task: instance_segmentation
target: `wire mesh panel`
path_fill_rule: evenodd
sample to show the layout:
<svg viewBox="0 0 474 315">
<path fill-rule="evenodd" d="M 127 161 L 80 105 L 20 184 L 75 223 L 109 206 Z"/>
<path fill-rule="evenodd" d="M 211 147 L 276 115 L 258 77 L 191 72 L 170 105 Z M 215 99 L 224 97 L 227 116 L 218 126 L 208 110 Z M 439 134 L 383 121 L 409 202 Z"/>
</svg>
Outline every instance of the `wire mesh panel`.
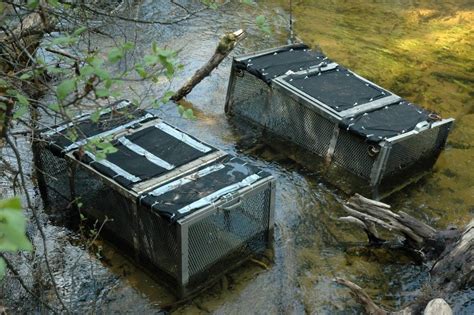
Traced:
<svg viewBox="0 0 474 315">
<path fill-rule="evenodd" d="M 82 213 L 87 216 L 89 225 L 93 225 L 99 228 L 104 222 L 103 231 L 109 234 L 113 238 L 115 242 L 121 245 L 125 245 L 131 249 L 137 250 L 137 244 L 136 211 L 136 202 L 133 196 L 122 193 L 98 174 L 86 166 L 79 164 L 74 164 L 74 184 L 72 188 L 75 200 L 81 205 L 79 208 Z M 135 253 L 128 253 L 133 257 Z"/>
<path fill-rule="evenodd" d="M 272 97 L 269 106 L 270 110 L 265 114 L 266 120 L 266 126 L 269 131 L 285 139 L 290 140 L 308 150 L 321 156 L 325 156 L 328 151 L 334 128 L 334 124 L 314 111 L 285 94 L 278 89 L 274 89 Z"/>
<path fill-rule="evenodd" d="M 67 161 L 62 157 L 56 155 L 46 148 L 44 144 L 40 142 L 34 143 L 35 148 L 35 152 L 37 152 L 36 161 L 37 174 L 42 184 L 40 188 L 45 202 L 50 210 L 59 210 L 64 209 L 71 203 L 71 198 L 69 180 L 69 166 Z"/>
<path fill-rule="evenodd" d="M 233 78 L 233 92 L 229 94 L 232 96 L 227 100 L 230 111 L 244 118 L 262 125 L 265 125 L 266 116 L 267 116 L 270 109 L 267 106 L 270 89 L 269 85 L 248 72 L 238 69 L 234 70 L 235 75 Z"/>
<path fill-rule="evenodd" d="M 176 284 L 179 284 L 180 274 L 180 264 L 181 248 L 180 243 L 179 230 L 175 224 L 172 224 L 157 214 L 140 207 L 138 210 L 137 222 L 139 234 L 139 254 L 141 258 L 147 260 L 152 264 L 158 267 L 172 278 Z"/>
<path fill-rule="evenodd" d="M 366 179 L 370 179 L 371 171 L 376 157 L 371 156 L 369 150 L 370 144 L 358 138 L 343 130 L 341 130 L 338 137 L 333 158 L 334 162 L 355 174 Z"/>
<path fill-rule="evenodd" d="M 194 223 L 190 224 L 188 233 L 189 243 L 189 274 L 191 279 L 196 275 L 205 270 L 227 256 L 232 252 L 239 251 L 250 253 L 258 252 L 266 248 L 266 233 L 268 229 L 268 222 L 270 199 L 270 190 L 268 186 L 267 189 L 254 192 L 246 196 L 238 207 L 232 209 L 220 208 L 207 217 Z M 260 236 L 257 240 L 253 238 Z"/>
<path fill-rule="evenodd" d="M 437 156 L 442 147 L 440 146 L 444 145 L 444 141 L 439 141 L 439 134 L 442 128 L 431 128 L 415 136 L 411 136 L 406 139 L 393 144 L 387 162 L 386 169 L 383 176 L 388 176 L 413 164 L 419 160 L 429 156 Z"/>
</svg>

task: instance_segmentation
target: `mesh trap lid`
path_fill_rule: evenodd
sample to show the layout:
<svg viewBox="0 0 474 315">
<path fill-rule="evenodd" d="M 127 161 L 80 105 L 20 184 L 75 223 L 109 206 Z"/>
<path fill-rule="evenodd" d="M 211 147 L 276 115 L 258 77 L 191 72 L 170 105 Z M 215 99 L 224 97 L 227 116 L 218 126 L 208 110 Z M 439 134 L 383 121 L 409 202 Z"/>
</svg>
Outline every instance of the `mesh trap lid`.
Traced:
<svg viewBox="0 0 474 315">
<path fill-rule="evenodd" d="M 264 178 L 272 177 L 270 174 L 235 157 L 228 157 L 211 165 L 203 168 L 196 172 L 160 186 L 145 194 L 140 197 L 141 204 L 162 216 L 172 222 L 174 222 L 208 205 L 213 203 L 227 195 L 235 192 L 244 187 L 249 186 Z"/>
<path fill-rule="evenodd" d="M 421 122 L 430 121 L 431 113 L 413 104 L 406 101 L 402 101 L 358 116 L 343 119 L 340 123 L 340 127 L 359 135 L 372 142 L 378 142 L 388 138 L 402 134 L 412 130 Z"/>
<path fill-rule="evenodd" d="M 317 68 L 310 69 L 309 71 L 303 71 L 285 76 L 283 80 L 294 89 L 296 93 L 301 92 L 310 96 L 335 111 L 340 112 L 350 109 L 391 96 L 391 93 L 377 86 L 371 82 L 356 75 L 347 69 L 335 63 L 326 63 Z"/>
<path fill-rule="evenodd" d="M 172 171 L 181 166 L 197 159 L 209 153 L 218 150 L 165 123 L 160 120 L 150 122 L 151 126 L 129 131 L 123 135 L 117 135 L 112 143 L 118 152 L 107 154 L 106 159 L 100 159 L 92 153 L 87 151 L 82 154 L 75 152 L 74 156 L 90 166 L 104 175 L 112 179 L 124 187 L 129 188 L 138 183 L 164 174 Z"/>
<path fill-rule="evenodd" d="M 264 54 L 259 54 L 257 53 L 255 57 L 244 58 L 240 58 L 235 61 L 235 65 L 236 67 L 247 71 L 258 77 L 267 83 L 271 83 L 271 80 L 286 73 L 290 70 L 294 72 L 308 69 L 319 64 L 328 58 L 321 53 L 322 52 L 312 51 L 306 44 L 295 44 L 280 48 Z"/>
<path fill-rule="evenodd" d="M 102 111 L 97 122 L 92 122 L 90 114 L 83 115 L 75 118 L 72 122 L 65 122 L 55 127 L 46 129 L 41 132 L 41 138 L 47 142 L 49 147 L 53 153 L 60 155 L 66 153 L 83 145 L 91 138 L 96 136 L 105 137 L 109 135 L 145 122 L 156 117 L 156 116 L 150 113 L 146 113 L 142 110 L 138 109 L 128 101 L 123 100 L 114 103 Z M 73 134 L 76 138 L 73 142 Z"/>
</svg>

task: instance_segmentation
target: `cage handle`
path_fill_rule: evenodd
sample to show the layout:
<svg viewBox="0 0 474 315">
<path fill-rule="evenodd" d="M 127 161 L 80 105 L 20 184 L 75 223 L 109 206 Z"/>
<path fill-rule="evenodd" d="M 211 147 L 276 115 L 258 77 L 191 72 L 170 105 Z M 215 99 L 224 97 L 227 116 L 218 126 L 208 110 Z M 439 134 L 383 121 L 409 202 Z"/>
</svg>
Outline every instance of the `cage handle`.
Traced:
<svg viewBox="0 0 474 315">
<path fill-rule="evenodd" d="M 226 211 L 232 210 L 238 207 L 242 204 L 242 201 L 240 197 L 239 197 L 237 201 L 233 204 L 229 206 L 223 206 L 219 207 L 223 210 L 227 210 Z"/>
</svg>

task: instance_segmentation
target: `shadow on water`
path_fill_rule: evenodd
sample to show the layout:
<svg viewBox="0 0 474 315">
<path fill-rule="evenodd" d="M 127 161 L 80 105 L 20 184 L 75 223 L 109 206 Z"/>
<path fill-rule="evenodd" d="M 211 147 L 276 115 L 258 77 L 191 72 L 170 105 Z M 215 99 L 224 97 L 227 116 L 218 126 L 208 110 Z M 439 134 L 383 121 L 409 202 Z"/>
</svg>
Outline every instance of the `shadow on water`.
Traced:
<svg viewBox="0 0 474 315">
<path fill-rule="evenodd" d="M 174 308 L 176 313 L 322 313 L 355 313 L 361 311 L 346 290 L 335 285 L 331 279 L 337 276 L 355 281 L 380 303 L 396 308 L 413 299 L 421 289 L 421 283 L 427 278 L 427 267 L 413 263 L 406 253 L 365 248 L 361 242 L 366 238 L 363 233 L 336 221 L 343 212 L 339 204 L 346 196 L 326 182 L 318 171 L 307 169 L 294 161 L 294 152 L 289 146 L 283 151 L 265 145 L 251 129 L 242 134 L 224 115 L 224 104 L 230 67 L 229 57 L 215 72 L 194 89 L 187 99 L 196 110 L 198 119 L 194 121 L 181 119 L 174 105 L 163 106 L 159 111 L 167 121 L 203 140 L 254 163 L 273 174 L 277 181 L 274 263 L 268 265 L 250 261 L 229 274 L 209 290 L 194 298 L 192 302 Z M 294 8 L 297 35 L 312 46 L 320 46 L 327 55 L 363 75 L 407 98 L 446 116 L 453 116 L 458 120 L 447 147 L 430 176 L 387 199 L 397 209 L 404 210 L 438 227 L 444 227 L 449 223 L 464 224 L 472 214 L 474 207 L 474 176 L 471 165 L 474 154 L 474 111 L 472 107 L 473 28 L 474 12 L 466 0 L 457 5 L 435 1 L 378 1 L 298 1 Z M 179 59 L 185 68 L 171 84 L 171 89 L 178 87 L 211 56 L 219 37 L 224 32 L 246 27 L 250 35 L 236 48 L 234 54 L 249 52 L 286 43 L 286 1 L 266 1 L 260 3 L 258 9 L 267 14 L 274 29 L 270 37 L 259 32 L 253 23 L 257 9 L 232 2 L 221 10 L 207 12 L 177 25 L 137 25 L 135 29 L 119 23 L 110 27 L 110 33 L 136 41 L 137 55 L 145 54 L 153 38 L 162 46 L 180 50 Z M 114 286 L 101 302 L 103 311 L 120 311 L 139 303 L 150 303 L 143 310 L 155 310 L 174 304 L 174 298 L 147 273 L 140 270 L 107 243 L 100 243 L 103 266 L 131 287 L 114 293 Z M 148 0 L 138 5 L 130 15 L 143 19 L 152 19 L 168 15 L 170 7 Z M 149 99 L 159 96 L 168 85 L 164 84 L 150 88 L 139 83 L 131 87 Z M 470 292 L 461 294 L 451 301 L 455 309 L 474 310 Z M 101 38 L 100 46 L 113 45 Z M 131 290 L 135 290 L 141 298 L 126 293 Z"/>
</svg>

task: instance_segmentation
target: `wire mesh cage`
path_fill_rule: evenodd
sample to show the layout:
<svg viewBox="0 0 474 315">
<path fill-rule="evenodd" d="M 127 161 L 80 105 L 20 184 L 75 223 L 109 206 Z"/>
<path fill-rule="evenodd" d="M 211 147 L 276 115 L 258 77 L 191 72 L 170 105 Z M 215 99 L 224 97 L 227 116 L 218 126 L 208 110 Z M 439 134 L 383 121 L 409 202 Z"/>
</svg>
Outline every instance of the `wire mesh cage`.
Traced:
<svg viewBox="0 0 474 315">
<path fill-rule="evenodd" d="M 114 103 L 102 110 L 99 119 L 95 122 L 91 121 L 91 116 L 87 114 L 77 116 L 72 121 L 66 122 L 44 129 L 33 143 L 33 150 L 37 176 L 42 197 L 47 207 L 51 210 L 64 210 L 71 206 L 74 198 L 71 194 L 71 172 L 70 161 L 66 158 L 66 153 L 79 148 L 85 144 L 87 140 L 95 137 L 100 138 L 106 137 L 112 133 L 128 128 L 136 124 L 143 123 L 156 117 L 153 115 L 139 110 L 128 101 L 123 100 Z"/>
<path fill-rule="evenodd" d="M 267 173 L 236 158 L 226 157 L 191 174 L 152 189 L 140 197 L 139 215 L 140 241 L 140 256 L 151 259 L 152 264 L 165 271 L 170 279 L 178 284 L 179 295 L 184 296 L 203 288 L 229 270 L 253 255 L 262 253 L 271 246 L 273 223 L 275 184 L 273 178 Z M 165 226 L 165 234 L 154 232 L 161 226 Z M 154 226 L 150 226 L 149 222 L 155 222 Z"/>
<path fill-rule="evenodd" d="M 63 137 L 73 125 L 67 123 L 44 131 L 42 140 L 35 144 L 38 158 L 37 165 L 40 170 L 43 195 L 50 206 L 60 209 L 69 205 L 76 205 L 89 222 L 101 227 L 101 234 L 124 249 L 125 253 L 149 268 L 179 296 L 185 296 L 207 286 L 224 273 L 235 267 L 251 255 L 261 253 L 270 246 L 273 221 L 275 183 L 271 175 L 238 159 L 234 158 L 162 121 L 145 113 L 141 113 L 118 125 L 108 126 L 74 141 L 65 141 Z M 85 151 L 80 147 L 88 140 L 105 135 L 117 151 L 102 158 L 97 152 Z"/>
<path fill-rule="evenodd" d="M 405 100 L 391 92 L 363 78 L 329 59 L 321 53 L 313 51 L 303 44 L 295 44 L 234 58 L 230 78 L 226 102 L 226 112 L 263 129 L 268 136 L 289 141 L 322 158 L 330 171 L 340 167 L 349 172 L 348 181 L 356 180 L 352 185 L 338 178 L 335 182 L 330 176 L 326 177 L 332 182 L 347 191 L 371 194 L 373 198 L 381 198 L 412 182 L 432 167 L 443 148 L 454 119 L 444 119 Z M 400 176 L 408 173 L 412 176 Z"/>
</svg>

